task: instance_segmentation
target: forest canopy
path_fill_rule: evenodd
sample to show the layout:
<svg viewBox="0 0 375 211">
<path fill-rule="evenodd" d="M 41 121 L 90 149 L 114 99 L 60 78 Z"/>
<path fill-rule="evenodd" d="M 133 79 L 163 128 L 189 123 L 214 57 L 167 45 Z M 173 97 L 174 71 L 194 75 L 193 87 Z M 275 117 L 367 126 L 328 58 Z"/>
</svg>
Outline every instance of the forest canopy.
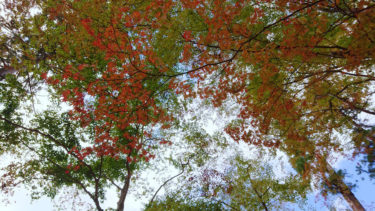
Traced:
<svg viewBox="0 0 375 211">
<path fill-rule="evenodd" d="M 263 0 L 178 0 L 5 0 L 1 2 L 0 61 L 0 157 L 12 157 L 0 170 L 1 191 L 5 194 L 13 193 L 18 186 L 29 187 L 32 198 L 48 197 L 53 198 L 61 194 L 64 187 L 78 192 L 71 200 L 81 195 L 86 196 L 88 205 L 98 210 L 112 209 L 122 211 L 132 190 L 140 191 L 135 196 L 146 200 L 145 210 L 277 210 L 292 206 L 306 207 L 307 194 L 318 191 L 324 200 L 338 193 L 353 210 L 365 210 L 364 206 L 352 191 L 353 185 L 345 182 L 345 171 L 334 168 L 333 158 L 346 159 L 361 159 L 357 166 L 358 173 L 374 178 L 375 174 L 374 128 L 375 2 L 371 0 Z M 159 176 L 158 187 L 147 184 L 144 177 L 152 172 Z M 116 190 L 116 203 L 107 208 L 103 205 L 111 190 Z M 291 166 L 279 171 L 282 161 L 275 163 L 281 157 Z"/>
</svg>

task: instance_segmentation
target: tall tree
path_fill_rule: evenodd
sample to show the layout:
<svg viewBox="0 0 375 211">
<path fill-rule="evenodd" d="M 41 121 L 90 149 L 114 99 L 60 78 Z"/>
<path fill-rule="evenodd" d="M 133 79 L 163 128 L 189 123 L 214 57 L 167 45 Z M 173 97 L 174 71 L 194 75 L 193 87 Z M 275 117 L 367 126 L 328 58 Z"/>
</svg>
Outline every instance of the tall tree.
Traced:
<svg viewBox="0 0 375 211">
<path fill-rule="evenodd" d="M 129 190 L 132 175 L 153 157 L 152 150 L 165 142 L 151 131 L 152 126 L 169 120 L 165 108 L 173 97 L 164 81 L 158 77 L 147 77 L 132 64 L 142 65 L 142 68 L 149 67 L 152 72 L 152 66 L 139 54 L 135 54 L 133 46 L 142 35 L 132 34 L 126 37 L 124 32 L 121 36 L 123 40 L 122 48 L 128 52 L 113 52 L 112 47 L 119 47 L 111 43 L 103 45 L 93 44 L 93 32 L 92 25 L 96 24 L 94 28 L 104 34 L 99 39 L 105 38 L 111 41 L 117 36 L 114 26 L 121 17 L 120 13 L 127 10 L 121 3 L 101 1 L 90 2 L 50 1 L 7 1 L 3 4 L 8 9 L 10 20 L 3 18 L 6 31 L 2 35 L 2 59 L 4 71 L 11 69 L 15 71 L 3 72 L 6 79 L 2 81 L 1 103 L 4 107 L 0 115 L 2 153 L 14 152 L 22 155 L 30 153 L 32 157 L 12 163 L 5 168 L 6 173 L 2 177 L 2 190 L 7 190 L 21 183 L 37 184 L 41 187 L 40 194 L 54 197 L 61 187 L 74 186 L 88 195 L 92 200 L 97 210 L 103 210 L 102 202 L 109 187 L 115 187 L 119 194 L 116 210 L 124 210 L 124 203 Z M 36 115 L 29 121 L 25 119 L 21 101 L 17 97 L 19 93 L 30 94 L 22 88 L 24 79 L 28 74 L 35 75 L 38 82 L 49 86 L 55 101 L 65 102 L 72 107 L 69 112 L 61 114 L 48 110 Z M 137 24 L 137 12 L 153 2 L 134 1 L 129 3 L 129 15 Z M 144 55 L 147 56 L 147 46 L 138 46 L 140 52 L 144 48 Z M 29 9 L 36 9 L 36 14 L 31 15 Z M 43 184 L 43 180 L 52 182 Z"/>
<path fill-rule="evenodd" d="M 362 113 L 374 115 L 371 104 L 374 60 L 373 25 L 368 22 L 374 17 L 374 3 L 370 1 L 298 1 L 276 0 L 261 3 L 254 1 L 179 1 L 182 11 L 171 17 L 172 21 L 179 24 L 177 28 L 165 29 L 170 33 L 161 32 L 167 40 L 184 43 L 182 57 L 180 61 L 191 69 L 184 72 L 197 81 L 199 87 L 197 92 L 201 97 L 210 98 L 218 107 L 228 95 L 233 95 L 242 106 L 238 121 L 228 126 L 227 131 L 235 140 L 282 149 L 290 155 L 291 161 L 306 177 L 318 173 L 324 178 L 324 174 L 333 172 L 325 158 L 332 152 L 342 150 L 339 138 L 335 133 L 348 134 L 356 137 L 360 128 L 364 129 L 368 127 L 358 116 Z M 348 197 L 349 191 L 340 191 L 354 210 L 364 210 L 355 197 Z M 365 139 L 352 138 L 352 143 L 357 145 Z M 179 30 L 180 36 L 176 36 L 167 30 Z M 210 83 L 206 83 L 209 75 L 217 77 Z"/>
<path fill-rule="evenodd" d="M 174 116 L 167 112 L 168 102 L 175 94 L 182 94 L 186 97 L 199 96 L 210 100 L 219 107 L 229 95 L 242 106 L 238 120 L 227 126 L 226 131 L 234 140 L 281 149 L 289 155 L 291 163 L 307 179 L 313 175 L 321 175 L 322 180 L 327 182 L 327 174 L 335 174 L 326 159 L 331 153 L 342 149 L 338 134 L 349 134 L 358 152 L 371 137 L 366 134 L 370 126 L 360 119 L 359 114 L 374 115 L 371 99 L 374 93 L 372 89 L 374 58 L 374 2 L 369 0 L 348 1 L 318 0 L 313 1 L 269 0 L 261 2 L 249 0 L 205 1 L 188 0 L 174 1 L 169 0 L 147 1 L 65 1 L 5 1 L 15 16 L 7 25 L 12 35 L 2 35 L 2 69 L 6 72 L 26 70 L 41 76 L 58 95 L 73 107 L 69 115 L 71 120 L 78 121 L 83 129 L 93 124 L 94 142 L 72 153 L 83 160 L 91 156 L 108 156 L 115 159 L 125 156 L 129 163 L 152 158 L 149 147 L 139 141 L 144 137 L 151 138 L 151 126 L 159 124 L 167 128 Z M 360 211 L 364 209 L 355 197 L 347 195 L 347 188 L 337 188 L 353 208 Z M 31 4 L 41 8 L 41 15 L 26 16 Z M 343 180 L 335 179 L 336 187 L 344 187 Z M 149 132 L 143 133 L 141 128 L 146 128 Z M 13 22 L 23 27 L 13 27 Z M 42 38 L 39 43 L 35 33 Z M 192 90 L 192 84 L 197 84 L 197 88 Z"/>
</svg>

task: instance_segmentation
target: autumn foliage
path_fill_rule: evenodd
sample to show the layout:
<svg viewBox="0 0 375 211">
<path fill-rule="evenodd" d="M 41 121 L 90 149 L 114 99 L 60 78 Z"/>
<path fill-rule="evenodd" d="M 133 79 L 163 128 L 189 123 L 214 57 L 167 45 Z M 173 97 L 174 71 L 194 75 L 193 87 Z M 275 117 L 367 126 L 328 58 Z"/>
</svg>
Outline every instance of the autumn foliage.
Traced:
<svg viewBox="0 0 375 211">
<path fill-rule="evenodd" d="M 154 30 L 163 19 L 160 14 L 165 13 L 170 9 L 171 3 L 162 4 L 156 1 L 151 2 L 138 8 L 131 9 L 131 6 L 124 6 L 119 3 L 113 3 L 112 8 L 106 8 L 107 3 L 103 1 L 87 2 L 71 2 L 61 1 L 50 9 L 50 19 L 61 18 L 60 25 L 66 25 L 65 32 L 60 41 L 65 53 L 76 55 L 76 63 L 66 64 L 62 71 L 54 74 L 47 78 L 45 72 L 43 77 L 51 84 L 55 86 L 60 90 L 63 100 L 70 103 L 73 107 L 71 118 L 81 121 L 83 128 L 93 122 L 98 122 L 95 131 L 96 136 L 94 145 L 82 150 L 82 158 L 91 153 L 116 157 L 124 153 L 130 163 L 142 159 L 148 160 L 154 156 L 147 153 L 147 146 L 143 146 L 140 137 L 147 138 L 151 137 L 151 131 L 142 128 L 160 123 L 167 127 L 166 123 L 172 119 L 161 106 L 162 102 L 159 96 L 167 88 L 169 78 L 166 78 L 162 75 L 169 71 L 155 54 L 150 43 Z M 70 14 L 70 9 L 81 11 Z M 161 140 L 161 144 L 166 142 Z"/>
<path fill-rule="evenodd" d="M 143 140 L 152 137 L 153 127 L 168 128 L 174 119 L 173 113 L 168 110 L 167 100 L 175 96 L 208 98 L 217 108 L 230 99 L 242 106 L 237 120 L 226 127 L 226 132 L 237 142 L 242 141 L 258 146 L 264 146 L 285 151 L 296 169 L 307 178 L 316 172 L 326 173 L 326 158 L 331 152 L 343 150 L 337 134 L 348 134 L 359 153 L 366 151 L 361 148 L 366 138 L 362 134 L 371 126 L 359 119 L 360 114 L 375 115 L 371 101 L 373 94 L 375 47 L 375 3 L 369 0 L 348 1 L 342 0 L 272 0 L 256 1 L 252 0 L 200 1 L 195 0 L 115 1 L 96 0 L 88 1 L 57 0 L 44 5 L 37 1 L 32 3 L 43 5 L 42 12 L 47 15 L 58 35 L 55 41 L 57 50 L 52 50 L 56 59 L 50 59 L 49 68 L 38 73 L 61 97 L 63 101 L 71 105 L 70 118 L 79 121 L 82 127 L 94 127 L 95 139 L 91 145 L 78 150 L 73 147 L 70 152 L 83 161 L 88 155 L 109 156 L 116 159 L 124 155 L 130 164 L 142 160 L 147 161 L 154 156 L 149 151 L 153 146 L 144 144 Z M 162 140 L 157 144 L 165 144 L 170 142 Z"/>
<path fill-rule="evenodd" d="M 103 121 L 103 125 L 97 128 L 97 140 L 103 153 L 114 155 L 119 152 L 128 152 L 142 147 L 135 137 L 124 131 L 133 124 L 144 125 L 164 122 L 171 118 L 162 110 L 155 94 L 163 84 L 187 97 L 198 95 L 203 98 L 209 98 L 217 107 L 230 96 L 243 106 L 237 124 L 229 125 L 226 131 L 236 140 L 272 147 L 281 147 L 293 154 L 317 159 L 316 155 L 323 155 L 328 150 L 340 148 L 332 136 L 334 131 L 351 130 L 359 124 L 357 116 L 360 112 L 371 113 L 368 102 L 372 94 L 369 88 L 373 78 L 371 72 L 374 56 L 374 27 L 371 21 L 374 17 L 373 2 L 364 0 L 356 2 L 336 1 L 289 1 L 285 0 L 265 1 L 187 1 L 151 1 L 140 6 L 115 2 L 108 8 L 106 1 L 82 2 L 59 1 L 51 10 L 50 18 L 61 17 L 61 24 L 66 24 L 66 33 L 61 39 L 67 52 L 72 51 L 77 55 L 77 63 L 66 65 L 62 73 L 53 76 L 62 90 L 63 98 L 74 105 L 74 116 L 84 124 L 91 121 Z M 118 145 L 118 137 L 112 137 L 108 131 L 114 127 L 122 131 L 127 143 Z M 92 111 L 84 104 L 84 92 L 98 100 Z M 104 65 L 88 61 L 93 55 L 102 57 Z M 198 86 L 194 92 L 189 85 L 192 81 Z M 168 43 L 176 49 L 163 49 Z M 210 83 L 208 77 L 217 77 Z M 71 9 L 78 10 L 70 15 Z M 167 57 L 177 57 L 174 61 Z"/>
<path fill-rule="evenodd" d="M 67 53 L 77 54 L 77 63 L 66 65 L 62 72 L 52 76 L 49 81 L 60 86 L 63 99 L 73 103 L 76 117 L 84 123 L 95 120 L 104 120 L 110 129 L 113 125 L 122 131 L 133 123 L 142 125 L 166 121 L 164 113 L 155 101 L 155 90 L 164 85 L 188 96 L 199 96 L 212 99 L 214 105 L 218 106 L 229 96 L 233 96 L 244 106 L 239 117 L 244 121 L 236 128 L 228 126 L 228 131 L 235 139 L 264 144 L 268 146 L 280 146 L 280 136 L 300 143 L 309 142 L 309 136 L 322 135 L 320 142 L 329 143 L 323 136 L 329 134 L 334 130 L 346 126 L 350 128 L 356 123 L 355 114 L 361 112 L 368 112 L 366 103 L 371 95 L 368 89 L 373 77 L 369 72 L 373 62 L 373 26 L 369 22 L 373 16 L 373 4 L 369 1 L 361 1 L 354 3 L 335 1 L 311 1 L 305 2 L 280 0 L 259 2 L 253 1 L 178 1 L 152 1 L 143 5 L 114 3 L 109 8 L 104 1 L 84 2 L 73 2 L 61 1 L 51 8 L 50 19 L 58 17 L 62 24 L 66 24 L 65 34 L 61 38 L 62 44 Z M 186 70 L 177 69 L 162 55 L 163 51 L 172 51 Z M 98 100 L 95 109 L 90 110 L 83 100 L 87 94 Z M 182 80 L 176 76 L 187 74 L 198 86 L 196 93 L 192 91 L 187 80 Z M 177 42 L 178 49 L 159 49 L 158 42 Z M 210 85 L 206 83 L 207 76 L 218 75 L 217 79 Z M 175 22 L 179 18 L 187 22 L 178 28 Z M 256 133 L 247 131 L 249 125 L 258 129 Z M 97 60 L 89 59 L 95 56 L 103 59 L 100 65 Z M 179 17 L 178 10 L 182 10 L 184 16 Z M 174 29 L 178 35 L 167 33 Z M 266 134 L 272 134 L 275 138 L 267 138 Z"/>
</svg>

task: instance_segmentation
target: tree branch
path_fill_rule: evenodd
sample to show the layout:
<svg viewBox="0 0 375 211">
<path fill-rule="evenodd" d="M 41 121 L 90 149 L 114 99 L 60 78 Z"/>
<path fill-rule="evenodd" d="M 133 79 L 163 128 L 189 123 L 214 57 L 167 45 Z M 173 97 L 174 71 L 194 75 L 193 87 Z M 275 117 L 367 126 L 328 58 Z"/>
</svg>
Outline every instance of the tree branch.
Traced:
<svg viewBox="0 0 375 211">
<path fill-rule="evenodd" d="M 185 170 L 185 166 L 188 165 L 189 165 L 190 159 L 186 162 L 188 163 L 182 164 L 181 163 L 182 169 L 182 171 L 176 175 L 168 179 L 161 185 L 159 187 L 156 192 L 155 192 L 153 196 L 148 204 L 151 205 L 155 198 L 158 193 L 161 189 L 163 187 L 169 182 L 175 178 L 183 174 Z"/>
</svg>

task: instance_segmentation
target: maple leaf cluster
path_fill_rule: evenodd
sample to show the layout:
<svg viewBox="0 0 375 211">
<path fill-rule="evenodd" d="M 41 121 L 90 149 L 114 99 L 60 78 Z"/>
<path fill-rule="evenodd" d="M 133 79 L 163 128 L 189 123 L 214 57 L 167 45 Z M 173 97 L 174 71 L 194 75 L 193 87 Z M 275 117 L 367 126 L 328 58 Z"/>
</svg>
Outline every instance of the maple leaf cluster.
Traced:
<svg viewBox="0 0 375 211">
<path fill-rule="evenodd" d="M 230 96 L 243 106 L 240 114 L 241 124 L 229 125 L 225 131 L 235 139 L 269 147 L 279 147 L 283 140 L 284 146 L 295 152 L 296 148 L 311 147 L 310 154 L 315 154 L 315 146 L 338 147 L 328 140 L 333 131 L 351 127 L 355 122 L 354 113 L 367 112 L 366 103 L 370 95 L 368 87 L 373 78 L 365 66 L 371 66 L 373 59 L 373 25 L 367 23 L 373 16 L 373 2 L 362 0 L 355 4 L 317 0 L 304 2 L 283 0 L 257 2 L 244 0 L 234 1 L 184 1 L 149 1 L 141 6 L 112 3 L 110 8 L 103 1 L 87 2 L 61 2 L 51 9 L 51 18 L 63 17 L 60 24 L 66 24 L 66 33 L 61 39 L 63 47 L 67 53 L 78 55 L 75 64 L 67 64 L 63 71 L 47 79 L 49 83 L 60 87 L 63 98 L 74 106 L 72 117 L 81 120 L 83 127 L 93 121 L 102 122 L 96 129 L 96 143 L 100 143 L 94 151 L 114 156 L 118 153 L 128 153 L 142 148 L 138 135 L 131 134 L 127 130 L 138 125 L 145 125 L 169 122 L 173 117 L 166 113 L 159 98 L 161 90 L 166 88 L 186 97 L 210 98 L 215 106 L 219 106 Z M 172 51 L 178 58 L 172 66 L 162 52 Z M 94 108 L 89 108 L 85 102 L 85 96 L 92 96 L 96 102 Z M 113 128 L 122 132 L 122 138 L 110 134 Z M 177 49 L 162 49 L 167 42 L 175 45 Z M 217 76 L 215 80 L 207 84 L 207 78 Z M 321 141 L 310 141 L 313 136 L 320 137 Z M 191 81 L 197 85 L 197 89 L 192 90 Z M 125 143 L 119 144 L 119 139 L 126 139 Z M 77 11 L 72 14 L 69 8 Z M 106 14 L 104 19 L 99 14 Z M 257 129 L 250 131 L 248 127 Z M 41 77 L 46 78 L 46 72 Z"/>
</svg>

